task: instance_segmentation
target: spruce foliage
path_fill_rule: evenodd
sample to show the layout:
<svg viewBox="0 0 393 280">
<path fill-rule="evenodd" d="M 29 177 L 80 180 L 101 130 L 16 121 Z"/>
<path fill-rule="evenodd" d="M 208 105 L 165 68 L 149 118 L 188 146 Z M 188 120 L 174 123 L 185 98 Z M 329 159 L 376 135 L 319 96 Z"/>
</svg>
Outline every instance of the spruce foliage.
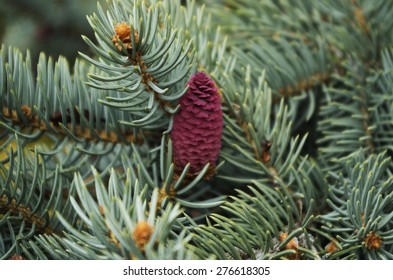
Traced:
<svg viewBox="0 0 393 280">
<path fill-rule="evenodd" d="M 18 256 L 28 259 L 372 259 L 393 259 L 393 166 L 392 162 L 393 124 L 393 6 L 390 1 L 378 0 L 312 1 L 274 0 L 187 0 L 183 5 L 177 0 L 110 0 L 86 18 L 96 36 L 82 36 L 94 55 L 81 53 L 79 58 L 71 62 L 62 57 L 55 60 L 42 53 L 34 66 L 29 52 L 22 54 L 18 49 L 2 45 L 0 55 L 0 259 Z M 173 156 L 177 152 L 171 138 L 174 116 L 182 110 L 179 102 L 189 89 L 188 83 L 196 72 L 204 72 L 212 78 L 221 100 L 223 127 L 218 160 L 192 172 L 191 164 L 176 165 Z M 209 144 L 208 134 L 203 140 L 203 129 L 199 128 L 198 137 Z M 180 142 L 194 140 L 183 131 L 174 135 L 187 135 Z M 191 111 L 184 113 L 191 125 L 194 117 Z"/>
</svg>

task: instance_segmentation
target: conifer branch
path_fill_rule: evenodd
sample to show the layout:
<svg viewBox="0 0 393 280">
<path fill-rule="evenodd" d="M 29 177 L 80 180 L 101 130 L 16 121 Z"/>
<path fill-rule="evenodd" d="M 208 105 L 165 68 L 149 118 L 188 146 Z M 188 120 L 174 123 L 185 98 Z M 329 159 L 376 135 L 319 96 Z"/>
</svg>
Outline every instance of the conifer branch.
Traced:
<svg viewBox="0 0 393 280">
<path fill-rule="evenodd" d="M 224 146 L 221 155 L 228 163 L 235 166 L 242 171 L 242 176 L 237 175 L 236 178 L 221 173 L 219 177 L 232 182 L 242 182 L 246 183 L 250 181 L 270 182 L 271 186 L 281 190 L 284 196 L 296 196 L 297 180 L 307 181 L 312 184 L 311 180 L 305 178 L 318 171 L 304 170 L 307 160 L 299 155 L 306 137 L 290 139 L 290 129 L 289 117 L 282 101 L 276 114 L 272 112 L 272 94 L 265 82 L 263 74 L 260 78 L 258 87 L 251 88 L 250 69 L 247 70 L 243 81 L 237 81 L 225 75 L 219 84 L 227 107 L 225 122 L 226 120 L 227 131 L 223 137 Z M 292 203 L 291 208 L 296 219 L 300 218 L 303 207 L 308 207 L 309 203 L 316 193 L 307 193 L 305 199 L 300 199 Z M 235 145 L 237 139 L 244 139 Z M 324 185 L 323 181 L 320 181 L 320 186 Z M 236 159 L 233 155 L 236 150 Z M 310 185 L 309 189 L 315 189 Z M 303 179 L 298 178 L 305 175 Z"/>
<path fill-rule="evenodd" d="M 46 226 L 46 221 L 37 215 L 32 213 L 30 208 L 17 203 L 15 199 L 10 200 L 5 194 L 0 197 L 0 212 L 2 215 L 6 214 L 14 216 L 22 216 L 24 221 L 28 223 L 30 226 L 34 225 L 37 233 L 55 234 L 53 230 L 50 226 Z"/>
<path fill-rule="evenodd" d="M 366 159 L 364 153 L 360 152 L 357 156 L 349 160 L 345 163 L 345 167 L 347 178 L 340 176 L 336 181 L 337 186 L 331 186 L 328 202 L 333 211 L 322 216 L 321 218 L 324 224 L 322 229 L 326 230 L 332 234 L 339 244 L 337 249 L 327 254 L 329 258 L 341 258 L 345 255 L 352 254 L 351 257 L 356 258 L 378 259 L 383 256 L 391 256 L 391 213 L 385 213 L 386 209 L 389 209 L 392 202 L 392 178 L 386 174 L 390 159 L 386 157 L 385 153 L 370 156 Z M 347 216 L 345 213 L 351 213 Z"/>
<path fill-rule="evenodd" d="M 33 113 L 33 109 L 26 105 L 22 105 L 21 109 L 24 116 L 23 119 L 27 120 L 30 129 L 38 129 L 43 132 L 49 131 L 53 133 L 67 135 L 69 134 L 62 127 L 66 127 L 68 132 L 74 130 L 73 136 L 78 139 L 84 139 L 88 141 L 100 141 L 114 143 L 133 143 L 142 144 L 144 141 L 140 132 L 138 136 L 135 136 L 132 132 L 118 134 L 114 130 L 108 133 L 103 129 L 99 131 L 95 128 L 93 134 L 89 128 L 82 129 L 80 123 L 80 118 L 78 110 L 75 108 L 74 114 L 76 118 L 76 126 L 72 129 L 71 120 L 68 113 L 66 119 L 68 124 L 64 125 L 62 123 L 63 116 L 58 112 L 56 116 L 52 117 L 47 121 L 40 120 L 39 115 Z M 16 110 L 8 111 L 8 108 L 3 108 L 3 117 L 14 125 L 23 129 L 25 124 L 22 121 Z M 88 120 L 88 116 L 83 117 Z"/>
<path fill-rule="evenodd" d="M 158 0 L 109 1 L 105 7 L 98 5 L 97 12 L 87 17 L 96 38 L 82 37 L 96 56 L 84 54 L 71 66 L 63 56 L 56 61 L 41 54 L 35 71 L 29 54 L 2 45 L 0 54 L 0 258 L 10 259 L 314 259 L 393 259 L 392 231 L 393 113 L 393 53 L 392 49 L 393 3 L 381 0 L 341 1 L 206 0 L 202 6 L 198 1 Z"/>
</svg>

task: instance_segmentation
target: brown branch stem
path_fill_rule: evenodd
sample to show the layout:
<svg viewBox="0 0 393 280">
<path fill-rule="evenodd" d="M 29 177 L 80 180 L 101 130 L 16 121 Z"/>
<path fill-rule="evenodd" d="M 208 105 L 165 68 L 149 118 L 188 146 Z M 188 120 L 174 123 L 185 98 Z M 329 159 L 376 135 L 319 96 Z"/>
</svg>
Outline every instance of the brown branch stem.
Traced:
<svg viewBox="0 0 393 280">
<path fill-rule="evenodd" d="M 71 131 L 73 131 L 76 137 L 81 139 L 85 139 L 89 141 L 101 141 L 115 143 L 120 143 L 124 142 L 123 139 L 128 143 L 136 143 L 140 144 L 144 141 L 141 135 L 135 135 L 131 132 L 127 133 L 124 133 L 121 137 L 113 131 L 111 131 L 108 133 L 104 130 L 95 129 L 93 133 L 90 128 L 84 128 L 78 123 L 74 128 L 69 122 L 64 126 Z M 49 121 L 50 125 L 51 125 L 50 130 L 47 126 L 33 111 L 29 106 L 25 105 L 20 107 L 25 118 L 29 121 L 29 128 L 38 129 L 42 131 L 46 131 L 53 130 L 61 134 L 66 135 L 66 132 L 54 121 Z M 13 123 L 13 125 L 24 127 L 24 125 L 18 114 L 19 113 L 15 110 L 10 111 L 9 109 L 4 107 L 2 110 L 2 115 Z M 62 116 L 57 116 L 52 120 L 57 119 L 62 119 Z"/>
</svg>

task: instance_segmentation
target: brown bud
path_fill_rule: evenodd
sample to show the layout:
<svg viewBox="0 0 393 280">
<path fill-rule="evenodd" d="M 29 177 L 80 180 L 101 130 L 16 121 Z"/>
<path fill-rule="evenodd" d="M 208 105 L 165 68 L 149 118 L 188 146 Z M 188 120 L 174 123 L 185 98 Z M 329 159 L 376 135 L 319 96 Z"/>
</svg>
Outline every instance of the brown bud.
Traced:
<svg viewBox="0 0 393 280">
<path fill-rule="evenodd" d="M 136 244 L 140 250 L 144 250 L 144 248 L 147 243 L 150 239 L 150 238 L 153 233 L 153 227 L 149 225 L 150 224 L 145 221 L 142 221 L 138 222 L 133 232 L 132 237 Z"/>
<path fill-rule="evenodd" d="M 10 257 L 9 260 L 25 260 L 23 256 L 19 255 L 14 255 Z"/>
<path fill-rule="evenodd" d="M 364 240 L 366 248 L 370 250 L 372 250 L 379 249 L 382 245 L 382 241 L 380 236 L 376 233 L 372 231 L 367 234 Z"/>
<path fill-rule="evenodd" d="M 115 35 L 112 37 L 112 41 L 116 47 L 119 51 L 122 51 L 122 47 L 119 43 L 120 40 L 128 51 L 132 49 L 132 47 L 131 30 L 130 25 L 124 22 L 121 23 L 119 23 L 114 27 Z M 139 41 L 139 36 L 136 30 L 134 30 L 135 43 L 136 45 Z"/>
</svg>

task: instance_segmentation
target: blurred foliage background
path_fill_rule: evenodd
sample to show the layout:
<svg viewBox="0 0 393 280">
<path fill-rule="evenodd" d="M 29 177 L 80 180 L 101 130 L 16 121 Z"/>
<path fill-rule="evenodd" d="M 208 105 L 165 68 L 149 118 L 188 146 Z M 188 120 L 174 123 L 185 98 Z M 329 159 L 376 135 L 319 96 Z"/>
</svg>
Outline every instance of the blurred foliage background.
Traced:
<svg viewBox="0 0 393 280">
<path fill-rule="evenodd" d="M 56 59 L 60 54 L 66 57 L 72 62 L 78 54 L 78 50 L 89 54 L 88 46 L 82 40 L 81 35 L 93 36 L 92 30 L 86 19 L 86 15 L 90 14 L 96 10 L 97 0 L 0 0 L 0 38 L 2 43 L 6 45 L 11 45 L 18 48 L 22 51 L 29 49 L 32 55 L 33 61 L 36 61 L 40 52 L 44 52 L 48 55 L 52 56 Z"/>
</svg>

